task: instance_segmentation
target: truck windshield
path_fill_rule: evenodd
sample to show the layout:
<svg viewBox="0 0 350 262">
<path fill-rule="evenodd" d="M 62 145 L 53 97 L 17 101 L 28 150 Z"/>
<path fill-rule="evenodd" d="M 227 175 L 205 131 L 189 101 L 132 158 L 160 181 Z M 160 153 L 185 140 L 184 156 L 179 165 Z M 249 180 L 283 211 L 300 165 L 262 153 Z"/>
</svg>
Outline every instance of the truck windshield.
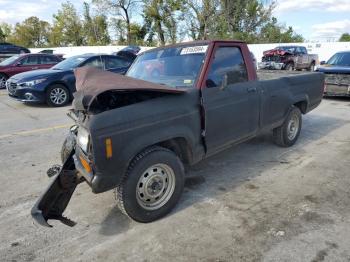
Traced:
<svg viewBox="0 0 350 262">
<path fill-rule="evenodd" d="M 167 85 L 173 87 L 193 87 L 199 73 L 204 60 L 208 45 L 197 45 L 195 46 L 190 46 L 170 47 L 146 52 L 138 57 L 129 70 L 126 75 L 135 78 L 155 83 Z"/>
<path fill-rule="evenodd" d="M 348 53 L 337 53 L 334 55 L 328 60 L 327 64 L 331 65 L 344 66 L 350 66 L 350 52 Z"/>
</svg>

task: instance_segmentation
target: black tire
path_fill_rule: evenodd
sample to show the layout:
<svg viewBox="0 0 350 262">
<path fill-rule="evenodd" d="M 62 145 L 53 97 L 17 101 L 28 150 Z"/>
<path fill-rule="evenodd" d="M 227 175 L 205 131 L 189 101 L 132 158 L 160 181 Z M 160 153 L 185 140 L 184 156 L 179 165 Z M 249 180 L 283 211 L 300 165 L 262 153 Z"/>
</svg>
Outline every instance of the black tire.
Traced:
<svg viewBox="0 0 350 262">
<path fill-rule="evenodd" d="M 302 125 L 302 117 L 300 109 L 297 107 L 293 106 L 284 122 L 281 126 L 274 129 L 273 132 L 274 143 L 282 147 L 289 147 L 295 144 L 300 134 L 301 129 Z M 294 126 L 295 129 L 291 129 L 293 124 L 292 122 L 293 120 L 295 124 L 296 118 L 298 122 L 297 127 Z M 293 130 L 293 132 L 290 131 Z M 290 134 L 293 133 L 293 135 Z"/>
<path fill-rule="evenodd" d="M 74 150 L 76 143 L 76 141 L 73 134 L 69 134 L 65 139 L 62 145 L 61 152 L 60 151 L 61 160 L 62 164 L 64 164 L 70 155 L 72 151 L 73 150 Z"/>
<path fill-rule="evenodd" d="M 181 196 L 184 185 L 184 168 L 182 163 L 175 153 L 167 149 L 160 147 L 151 147 L 136 156 L 131 163 L 119 186 L 116 188 L 115 193 L 116 200 L 119 208 L 125 215 L 136 221 L 146 223 L 154 221 L 166 215 L 175 207 Z M 159 191 L 161 195 L 159 199 L 154 201 L 162 201 L 163 196 L 166 196 L 163 201 L 161 206 L 152 207 L 155 209 L 150 210 L 151 207 L 146 207 L 142 206 L 146 200 L 141 197 L 144 193 L 140 193 L 140 189 L 143 185 L 145 188 L 145 195 L 150 191 L 158 190 L 160 188 L 154 188 L 151 178 L 157 176 L 163 176 L 167 177 L 168 174 L 163 172 L 163 169 L 161 174 L 156 173 L 148 175 L 149 170 L 159 172 L 157 169 L 159 165 L 163 165 L 171 169 L 174 177 L 172 187 L 170 184 L 170 180 L 168 177 L 168 184 L 163 186 Z M 150 181 L 143 183 L 147 176 Z M 170 190 L 168 195 L 164 195 Z M 163 185 L 158 183 L 156 186 Z"/>
<path fill-rule="evenodd" d="M 289 71 L 293 71 L 294 69 L 294 65 L 292 63 L 288 63 L 285 68 L 285 70 Z"/>
<path fill-rule="evenodd" d="M 308 69 L 308 71 L 314 72 L 315 70 L 315 64 L 313 61 Z"/>
<path fill-rule="evenodd" d="M 5 84 L 8 79 L 7 75 L 0 73 L 0 89 L 5 89 L 6 87 L 6 85 Z"/>
<path fill-rule="evenodd" d="M 53 107 L 60 107 L 66 105 L 70 100 L 70 93 L 68 89 L 64 86 L 60 84 L 56 84 L 49 87 L 46 93 L 46 100 L 47 104 Z M 61 94 L 61 96 L 56 98 L 52 97 L 56 94 L 58 95 Z"/>
</svg>

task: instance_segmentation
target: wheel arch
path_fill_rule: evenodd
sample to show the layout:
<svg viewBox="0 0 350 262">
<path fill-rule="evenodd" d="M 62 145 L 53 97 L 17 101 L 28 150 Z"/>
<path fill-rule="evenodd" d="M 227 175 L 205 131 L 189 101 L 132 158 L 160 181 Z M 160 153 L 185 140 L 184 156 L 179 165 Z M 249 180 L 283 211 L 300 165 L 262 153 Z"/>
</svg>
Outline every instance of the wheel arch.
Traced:
<svg viewBox="0 0 350 262">
<path fill-rule="evenodd" d="M 307 113 L 308 103 L 307 99 L 303 100 L 297 102 L 293 104 L 295 107 L 299 108 L 302 113 L 302 114 L 306 114 Z"/>
<path fill-rule="evenodd" d="M 45 92 L 47 93 L 48 89 L 53 86 L 56 85 L 60 85 L 64 86 L 68 91 L 69 97 L 70 102 L 73 98 L 73 94 L 69 87 L 65 82 L 61 81 L 54 81 L 50 83 L 47 87 Z"/>
</svg>

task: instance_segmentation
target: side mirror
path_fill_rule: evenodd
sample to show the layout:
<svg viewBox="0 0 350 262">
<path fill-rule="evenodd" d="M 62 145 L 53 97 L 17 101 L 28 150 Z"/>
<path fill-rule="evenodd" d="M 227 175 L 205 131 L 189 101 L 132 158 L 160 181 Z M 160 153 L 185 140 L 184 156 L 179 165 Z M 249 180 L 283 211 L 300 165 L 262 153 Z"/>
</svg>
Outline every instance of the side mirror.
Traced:
<svg viewBox="0 0 350 262">
<path fill-rule="evenodd" d="M 222 83 L 220 89 L 221 90 L 225 90 L 227 88 L 228 84 L 228 75 L 226 72 L 223 76 Z"/>
<path fill-rule="evenodd" d="M 23 66 L 22 65 L 22 63 L 21 62 L 18 62 L 14 65 L 17 67 Z"/>
<path fill-rule="evenodd" d="M 326 61 L 322 61 L 321 60 L 320 65 L 325 65 L 326 63 Z"/>
</svg>

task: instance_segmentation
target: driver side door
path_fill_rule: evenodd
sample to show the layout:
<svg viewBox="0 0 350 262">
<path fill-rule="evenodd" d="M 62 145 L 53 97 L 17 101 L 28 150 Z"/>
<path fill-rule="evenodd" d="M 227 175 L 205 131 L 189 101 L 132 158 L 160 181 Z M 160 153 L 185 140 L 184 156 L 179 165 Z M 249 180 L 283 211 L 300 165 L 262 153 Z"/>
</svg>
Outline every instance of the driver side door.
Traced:
<svg viewBox="0 0 350 262">
<path fill-rule="evenodd" d="M 210 66 L 209 71 L 206 77 L 206 87 L 202 89 L 203 105 L 205 113 L 206 131 L 205 138 L 208 154 L 214 153 L 234 143 L 256 134 L 259 124 L 259 81 L 248 81 L 248 74 L 241 50 L 239 46 L 234 46 L 220 45 L 215 48 L 213 60 Z M 225 80 L 226 86 L 222 85 Z"/>
</svg>

